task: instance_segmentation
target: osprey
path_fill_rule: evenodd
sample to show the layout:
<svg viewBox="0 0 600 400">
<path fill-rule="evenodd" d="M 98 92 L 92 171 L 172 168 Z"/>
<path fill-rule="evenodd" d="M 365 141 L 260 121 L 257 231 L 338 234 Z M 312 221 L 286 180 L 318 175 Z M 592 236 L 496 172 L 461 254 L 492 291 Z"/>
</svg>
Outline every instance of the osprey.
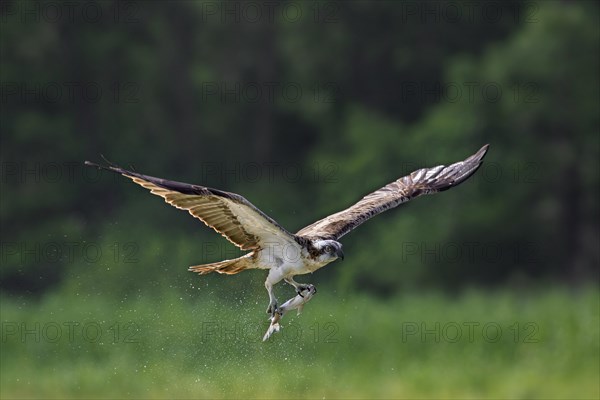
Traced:
<svg viewBox="0 0 600 400">
<path fill-rule="evenodd" d="M 223 274 L 235 274 L 248 269 L 264 269 L 269 270 L 265 285 L 269 295 L 269 305 L 267 312 L 273 316 L 280 311 L 272 287 L 282 280 L 294 286 L 299 296 L 306 290 L 314 290 L 314 286 L 296 282 L 293 276 L 311 273 L 344 256 L 342 244 L 337 240 L 372 217 L 421 195 L 437 193 L 454 187 L 468 179 L 480 166 L 489 146 L 485 145 L 478 152 L 464 160 L 450 165 L 419 169 L 365 196 L 355 204 L 346 209 L 326 217 L 302 229 L 295 234 L 288 231 L 240 195 L 207 187 L 162 179 L 127 170 L 111 164 L 103 166 L 88 161 L 84 164 L 118 173 L 132 180 L 152 193 L 161 197 L 171 205 L 187 211 L 213 229 L 242 250 L 249 252 L 238 258 L 202 265 L 192 266 L 188 270 L 202 274 L 217 272 Z"/>
</svg>

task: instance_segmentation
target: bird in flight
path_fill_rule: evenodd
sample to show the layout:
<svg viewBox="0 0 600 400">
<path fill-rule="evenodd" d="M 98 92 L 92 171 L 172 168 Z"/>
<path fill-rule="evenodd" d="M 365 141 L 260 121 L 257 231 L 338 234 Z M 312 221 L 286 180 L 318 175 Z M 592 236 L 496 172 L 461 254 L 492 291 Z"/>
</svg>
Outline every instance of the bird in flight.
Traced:
<svg viewBox="0 0 600 400">
<path fill-rule="evenodd" d="M 215 272 L 223 274 L 235 274 L 248 269 L 262 269 L 269 270 L 265 285 L 269 295 L 269 305 L 267 311 L 273 317 L 280 312 L 273 290 L 274 285 L 283 280 L 293 286 L 300 297 L 305 290 L 315 290 L 313 285 L 299 283 L 294 280 L 295 276 L 313 272 L 338 259 L 344 259 L 340 238 L 371 218 L 421 195 L 437 193 L 455 187 L 469 178 L 480 166 L 489 146 L 485 145 L 477 152 L 466 159 L 447 166 L 442 165 L 430 168 L 419 169 L 367 195 L 350 207 L 317 221 L 294 234 L 289 232 L 243 197 L 237 194 L 207 187 L 162 179 L 124 169 L 110 163 L 105 166 L 86 161 L 87 165 L 115 172 L 129 178 L 173 206 L 187 211 L 213 229 L 242 250 L 249 252 L 238 258 L 189 267 L 189 271 L 204 274 Z"/>
</svg>

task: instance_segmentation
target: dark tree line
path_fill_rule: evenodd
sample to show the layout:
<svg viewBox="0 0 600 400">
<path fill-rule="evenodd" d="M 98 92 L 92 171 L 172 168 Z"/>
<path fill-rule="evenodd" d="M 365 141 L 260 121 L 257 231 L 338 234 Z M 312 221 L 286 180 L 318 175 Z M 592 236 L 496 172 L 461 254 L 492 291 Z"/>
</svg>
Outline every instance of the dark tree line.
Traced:
<svg viewBox="0 0 600 400">
<path fill-rule="evenodd" d="M 141 267 L 147 279 L 135 286 L 180 286 L 189 279 L 185 266 L 215 260 L 233 251 L 224 240 L 183 213 L 170 209 L 124 180 L 82 169 L 83 159 L 99 160 L 100 154 L 149 174 L 218 187 L 240 193 L 292 231 L 354 202 L 363 195 L 417 168 L 461 160 L 487 142 L 492 145 L 483 169 L 461 188 L 401 207 L 374 220 L 344 239 L 349 259 L 320 273 L 322 280 L 335 279 L 341 290 L 359 286 L 384 295 L 405 287 L 434 285 L 455 288 L 474 283 L 491 285 L 552 280 L 578 282 L 598 279 L 598 153 L 598 6 L 592 2 L 497 2 L 489 15 L 462 2 L 460 18 L 436 1 L 429 12 L 419 2 L 294 3 L 303 11 L 302 18 L 283 15 L 276 9 L 272 18 L 253 20 L 235 8 L 221 15 L 223 3 L 177 2 L 139 2 L 130 7 L 108 2 L 98 3 L 104 14 L 96 22 L 78 12 L 54 20 L 36 10 L 35 2 L 6 3 L 1 12 L 1 185 L 2 271 L 0 283 L 3 290 L 41 293 L 53 286 L 97 279 L 98 267 L 118 270 L 105 276 L 103 282 L 128 292 Z M 235 278 L 222 285 L 243 285 Z M 128 253 L 136 262 L 123 265 Z"/>
</svg>

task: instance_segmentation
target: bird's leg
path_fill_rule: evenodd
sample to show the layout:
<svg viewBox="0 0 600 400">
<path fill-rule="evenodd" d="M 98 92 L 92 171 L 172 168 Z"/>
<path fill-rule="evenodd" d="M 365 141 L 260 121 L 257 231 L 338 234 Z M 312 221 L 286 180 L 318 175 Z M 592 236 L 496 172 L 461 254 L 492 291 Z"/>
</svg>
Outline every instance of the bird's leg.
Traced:
<svg viewBox="0 0 600 400">
<path fill-rule="evenodd" d="M 270 314 L 273 318 L 277 312 L 278 314 L 279 312 L 279 308 L 277 304 L 277 300 L 275 297 L 273 290 L 273 285 L 268 278 L 265 282 L 265 286 L 268 292 L 270 301 L 269 300 L 269 305 L 266 312 Z"/>
<path fill-rule="evenodd" d="M 305 290 L 309 290 L 312 288 L 316 294 L 316 287 L 313 286 L 315 285 L 309 284 L 302 284 L 297 282 L 291 277 L 284 279 L 286 283 L 290 284 L 290 285 L 294 286 L 295 290 L 299 296 L 304 297 L 301 293 Z"/>
</svg>

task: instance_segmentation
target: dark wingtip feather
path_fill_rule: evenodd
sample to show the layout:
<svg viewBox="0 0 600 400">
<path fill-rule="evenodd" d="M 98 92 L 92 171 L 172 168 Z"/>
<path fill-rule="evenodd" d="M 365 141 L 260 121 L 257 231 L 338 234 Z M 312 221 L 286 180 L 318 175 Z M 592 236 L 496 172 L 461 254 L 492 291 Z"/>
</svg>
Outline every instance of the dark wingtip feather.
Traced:
<svg viewBox="0 0 600 400">
<path fill-rule="evenodd" d="M 84 161 L 84 165 L 95 167 L 101 169 L 123 174 L 125 171 L 115 165 L 111 163 L 102 156 L 102 158 L 110 165 L 106 166 L 102 165 L 89 161 Z"/>
<path fill-rule="evenodd" d="M 473 170 L 471 174 L 471 175 L 476 172 L 478 168 L 482 165 L 483 159 L 486 155 L 488 151 L 489 147 L 489 144 L 484 144 L 486 145 L 482 146 L 480 150 L 472 156 L 470 158 L 472 159 L 468 161 L 470 161 L 474 163 L 477 163 L 477 165 Z"/>
<path fill-rule="evenodd" d="M 462 163 L 463 168 L 466 167 L 467 171 L 463 175 L 459 177 L 450 184 L 441 186 L 436 189 L 441 192 L 457 186 L 461 184 L 467 180 L 474 175 L 476 171 L 480 168 L 483 162 L 483 159 L 487 153 L 489 147 L 489 143 L 480 148 L 477 152 L 466 159 Z M 450 167 L 445 168 L 452 168 L 452 166 L 448 166 Z M 456 163 L 456 165 L 461 163 Z"/>
<path fill-rule="evenodd" d="M 490 144 L 485 144 L 476 154 L 477 157 L 480 162 L 485 156 L 486 155 L 489 148 Z"/>
<path fill-rule="evenodd" d="M 108 166 L 101 165 L 90 161 L 85 160 L 84 165 L 93 167 L 105 170 L 111 170 L 112 167 Z"/>
</svg>

